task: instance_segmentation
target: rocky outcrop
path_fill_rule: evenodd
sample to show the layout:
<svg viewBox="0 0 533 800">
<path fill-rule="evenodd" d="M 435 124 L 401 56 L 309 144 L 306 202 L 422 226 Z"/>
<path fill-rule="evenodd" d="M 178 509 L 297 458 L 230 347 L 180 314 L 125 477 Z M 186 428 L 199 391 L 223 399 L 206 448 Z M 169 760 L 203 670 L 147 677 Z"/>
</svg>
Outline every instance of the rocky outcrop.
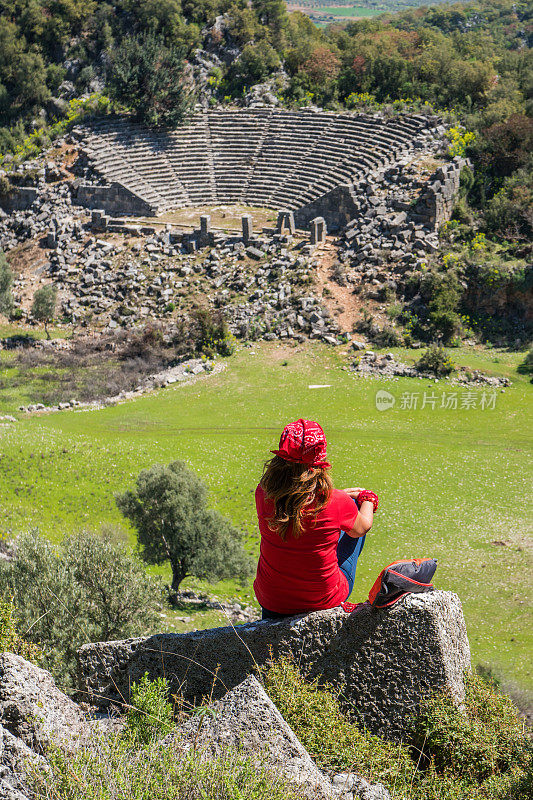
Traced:
<svg viewBox="0 0 533 800">
<path fill-rule="evenodd" d="M 380 784 L 373 785 L 353 774 L 340 775 L 335 777 L 333 782 L 319 770 L 309 754 L 254 676 L 250 677 L 224 695 L 222 699 L 210 705 L 208 711 L 200 716 L 194 716 L 168 738 L 177 742 L 179 747 L 188 750 L 195 750 L 205 757 L 219 756 L 229 748 L 237 749 L 257 759 L 258 763 L 294 784 L 298 785 L 304 796 L 314 800 L 353 800 L 360 797 L 369 800 L 389 800 L 389 792 Z"/>
<path fill-rule="evenodd" d="M 173 735 L 185 749 L 195 749 L 207 756 L 217 756 L 229 748 L 239 748 L 256 758 L 263 765 L 286 778 L 303 786 L 308 796 L 322 800 L 331 798 L 332 789 L 327 778 L 323 776 L 305 749 L 255 677 L 250 675 L 245 681 L 230 691 L 220 700 L 211 705 L 208 713 L 192 717 Z"/>
<path fill-rule="evenodd" d="M 266 621 L 184 634 L 161 634 L 145 638 L 84 645 L 79 652 L 79 672 L 81 696 L 102 707 L 128 700 L 130 684 L 147 672 L 151 678 L 165 674 L 172 692 L 183 694 L 187 701 L 198 702 L 209 696 L 219 698 L 253 673 L 256 667 L 280 656 L 294 656 L 305 677 L 319 677 L 337 687 L 344 698 L 345 710 L 364 724 L 370 731 L 396 739 L 403 738 L 410 715 L 417 710 L 421 697 L 430 690 L 448 690 L 459 703 L 464 695 L 463 671 L 469 667 L 470 655 L 466 629 L 459 598 L 451 592 L 437 591 L 422 595 L 411 595 L 387 611 L 376 611 L 364 603 L 349 615 L 339 608 L 302 615 L 275 622 Z"/>
<path fill-rule="evenodd" d="M 26 800 L 26 788 L 25 784 L 28 766 L 39 769 L 46 769 L 46 764 L 43 758 L 37 755 L 21 741 L 0 725 L 0 799 L 5 800 Z"/>
<path fill-rule="evenodd" d="M 58 689 L 50 673 L 26 661 L 22 657 L 9 653 L 1 653 L 0 658 L 0 724 L 12 734 L 34 751 L 39 752 L 51 743 L 61 743 L 68 748 L 78 743 L 85 733 L 84 717 L 79 707 L 62 692 Z"/>
</svg>

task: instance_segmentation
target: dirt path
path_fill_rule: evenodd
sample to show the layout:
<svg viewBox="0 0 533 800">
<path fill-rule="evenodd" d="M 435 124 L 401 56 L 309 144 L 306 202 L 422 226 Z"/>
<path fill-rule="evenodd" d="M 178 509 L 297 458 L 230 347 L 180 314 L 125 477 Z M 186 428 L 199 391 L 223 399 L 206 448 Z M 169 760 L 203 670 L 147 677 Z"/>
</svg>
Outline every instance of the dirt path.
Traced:
<svg viewBox="0 0 533 800">
<path fill-rule="evenodd" d="M 324 304 L 338 323 L 342 331 L 352 332 L 354 323 L 361 317 L 361 303 L 359 295 L 353 293 L 352 289 L 349 285 L 345 286 L 339 285 L 331 276 L 333 268 L 337 261 L 337 250 L 332 241 L 328 240 L 317 254 L 319 259 L 317 274 L 318 285 L 323 293 L 324 288 L 328 290 L 322 298 Z"/>
</svg>

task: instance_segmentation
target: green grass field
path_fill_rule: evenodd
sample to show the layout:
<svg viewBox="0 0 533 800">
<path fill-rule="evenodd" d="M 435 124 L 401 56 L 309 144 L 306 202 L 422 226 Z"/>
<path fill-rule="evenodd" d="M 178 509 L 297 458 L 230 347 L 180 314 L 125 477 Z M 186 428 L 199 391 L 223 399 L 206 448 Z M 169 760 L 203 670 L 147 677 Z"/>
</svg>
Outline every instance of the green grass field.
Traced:
<svg viewBox="0 0 533 800">
<path fill-rule="evenodd" d="M 9 534 L 35 526 L 55 541 L 71 530 L 108 524 L 121 525 L 124 537 L 135 538 L 115 507 L 113 493 L 131 485 L 139 470 L 154 463 L 183 459 L 209 483 L 213 504 L 248 531 L 251 551 L 258 552 L 253 495 L 262 465 L 285 423 L 301 416 L 319 419 L 326 431 L 336 486 L 366 486 L 380 493 L 380 509 L 362 559 L 352 599 L 363 600 L 380 569 L 398 557 L 437 556 L 436 586 L 457 591 L 463 601 L 475 663 L 489 664 L 524 690 L 533 689 L 531 662 L 532 629 L 527 602 L 530 597 L 531 541 L 528 537 L 531 520 L 531 385 L 515 371 L 524 354 L 463 348 L 452 353 L 457 362 L 512 377 L 513 386 L 497 393 L 493 408 L 481 408 L 481 390 L 472 390 L 476 408 L 441 409 L 441 393 L 453 390 L 448 382 L 406 379 L 386 381 L 358 378 L 341 368 L 347 360 L 337 351 L 317 344 L 292 347 L 264 343 L 238 350 L 222 373 L 188 386 L 167 389 L 128 403 L 95 411 L 65 412 L 20 420 L 16 425 L 0 427 L 0 508 L 3 532 Z M 393 409 L 377 411 L 375 397 L 378 388 L 390 391 L 397 398 Z M 240 590 L 228 583 L 216 586 L 217 593 L 252 598 L 251 585 Z M 417 409 L 402 408 L 402 393 L 419 392 Z M 309 384 L 331 384 L 330 388 L 309 389 Z M 455 387 L 461 402 L 464 389 Z M 426 408 L 420 408 L 426 391 Z M 431 393 L 437 397 L 432 409 Z"/>
</svg>

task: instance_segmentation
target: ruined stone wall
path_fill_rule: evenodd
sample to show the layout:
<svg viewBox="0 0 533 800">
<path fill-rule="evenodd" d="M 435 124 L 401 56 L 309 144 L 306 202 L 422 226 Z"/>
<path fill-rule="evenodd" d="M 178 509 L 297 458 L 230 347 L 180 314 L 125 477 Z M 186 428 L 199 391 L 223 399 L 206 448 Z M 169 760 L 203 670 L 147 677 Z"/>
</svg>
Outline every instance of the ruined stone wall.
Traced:
<svg viewBox="0 0 533 800">
<path fill-rule="evenodd" d="M 10 213 L 19 210 L 25 210 L 31 206 L 36 199 L 38 194 L 38 188 L 34 187 L 21 187 L 15 186 L 6 195 L 0 195 L 0 206 L 5 212 Z"/>
<path fill-rule="evenodd" d="M 431 178 L 425 191 L 422 195 L 416 207 L 416 213 L 421 223 L 433 230 L 437 231 L 442 223 L 450 219 L 460 186 L 460 177 L 463 167 L 471 165 L 465 159 L 457 157 L 451 162 L 440 167 Z"/>
<path fill-rule="evenodd" d="M 345 227 L 347 223 L 357 215 L 358 211 L 353 185 L 340 185 L 308 205 L 294 211 L 295 224 L 302 229 L 307 228 L 310 222 L 318 216 L 323 217 L 327 225 L 328 231 L 336 231 Z"/>
<path fill-rule="evenodd" d="M 73 194 L 73 203 L 91 209 L 103 209 L 107 214 L 119 216 L 153 216 L 158 212 L 151 205 L 118 183 L 112 183 L 108 185 L 100 185 L 80 184 Z"/>
</svg>

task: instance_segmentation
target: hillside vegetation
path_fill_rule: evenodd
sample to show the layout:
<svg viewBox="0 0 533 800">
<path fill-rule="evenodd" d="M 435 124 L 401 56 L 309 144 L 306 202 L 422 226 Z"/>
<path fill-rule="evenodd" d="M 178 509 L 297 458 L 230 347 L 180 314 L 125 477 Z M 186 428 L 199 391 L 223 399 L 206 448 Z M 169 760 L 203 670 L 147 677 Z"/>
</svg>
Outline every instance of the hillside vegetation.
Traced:
<svg viewBox="0 0 533 800">
<path fill-rule="evenodd" d="M 473 168 L 463 168 L 461 193 L 448 228 L 442 230 L 439 250 L 428 259 L 428 275 L 416 272 L 396 320 L 417 339 L 439 339 L 452 344 L 457 337 L 474 336 L 524 345 L 530 335 L 528 296 L 532 286 L 533 182 L 532 1 L 490 0 L 416 8 L 320 29 L 299 12 L 289 14 L 282 0 L 177 0 L 106 3 L 63 0 L 50 4 L 36 0 L 0 1 L 0 149 L 7 174 L 0 176 L 0 194 L 8 191 L 11 180 L 32 182 L 31 174 L 9 176 L 10 163 L 34 155 L 84 114 L 128 110 L 152 124 L 174 125 L 187 116 L 196 99 L 206 108 L 220 104 L 248 104 L 256 98 L 294 108 L 314 104 L 330 109 L 349 109 L 390 114 L 411 110 L 426 114 L 439 112 L 448 126 L 448 156 L 469 156 Z"/>
</svg>

